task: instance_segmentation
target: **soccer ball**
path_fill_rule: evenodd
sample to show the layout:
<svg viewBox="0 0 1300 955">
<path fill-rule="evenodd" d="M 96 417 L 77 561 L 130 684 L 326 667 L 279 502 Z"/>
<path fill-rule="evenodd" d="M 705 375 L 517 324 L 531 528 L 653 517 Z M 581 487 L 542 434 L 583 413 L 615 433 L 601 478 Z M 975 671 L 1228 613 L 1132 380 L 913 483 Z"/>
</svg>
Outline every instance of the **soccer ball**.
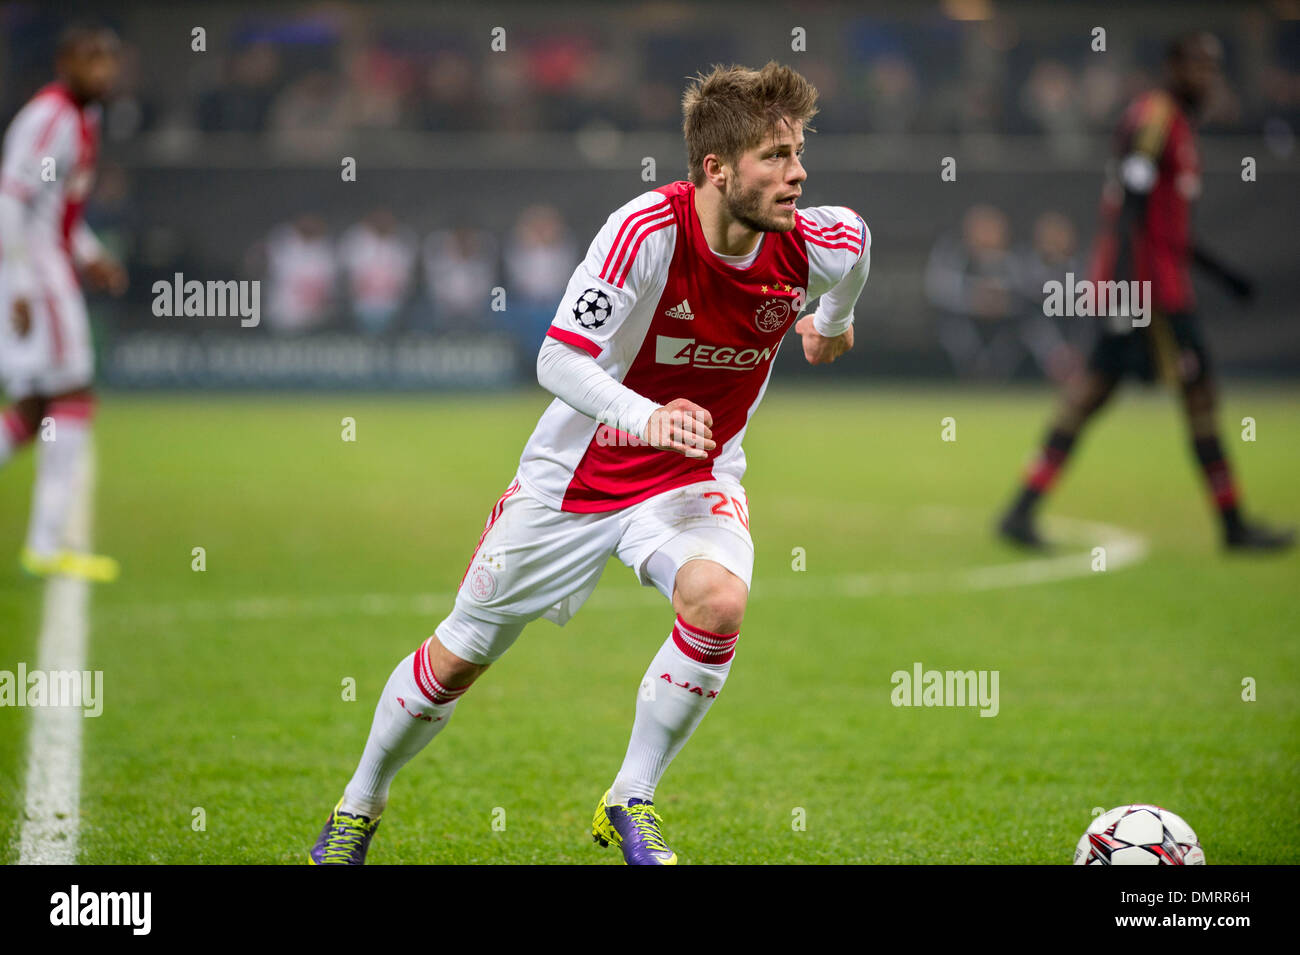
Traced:
<svg viewBox="0 0 1300 955">
<path fill-rule="evenodd" d="M 1206 857 L 1193 830 L 1181 817 L 1163 808 L 1146 804 L 1134 804 L 1113 809 L 1095 818 L 1079 841 L 1074 854 L 1074 865 L 1205 865 Z"/>
<path fill-rule="evenodd" d="M 589 288 L 579 296 L 573 308 L 573 315 L 576 322 L 582 327 L 588 329 L 597 329 L 604 325 L 612 313 L 612 307 L 608 298 L 603 291 L 595 288 Z"/>
</svg>

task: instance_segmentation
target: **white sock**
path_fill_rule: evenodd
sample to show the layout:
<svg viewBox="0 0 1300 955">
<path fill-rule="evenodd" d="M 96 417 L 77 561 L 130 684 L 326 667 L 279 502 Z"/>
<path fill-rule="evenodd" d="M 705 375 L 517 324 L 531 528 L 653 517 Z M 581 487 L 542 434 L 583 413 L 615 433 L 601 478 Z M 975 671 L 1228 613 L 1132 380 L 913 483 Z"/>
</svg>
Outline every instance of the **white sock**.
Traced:
<svg viewBox="0 0 1300 955">
<path fill-rule="evenodd" d="M 90 403 L 83 399 L 51 402 L 47 415 L 53 419 L 53 427 L 49 431 L 43 426 L 36 437 L 39 449 L 26 547 L 42 557 L 51 556 L 65 545 L 63 533 L 78 485 L 83 461 L 90 434 Z"/>
<path fill-rule="evenodd" d="M 30 441 L 33 436 L 26 423 L 12 406 L 5 409 L 0 415 L 0 466 L 4 465 L 22 445 Z"/>
<path fill-rule="evenodd" d="M 345 790 L 342 805 L 344 811 L 374 818 L 380 815 L 386 806 L 390 786 L 398 771 L 446 726 L 459 698 L 469 687 L 450 690 L 437 681 L 429 664 L 428 649 L 430 638 L 416 652 L 407 656 L 391 674 L 377 704 L 370 733 L 358 767 Z"/>
<path fill-rule="evenodd" d="M 610 802 L 626 806 L 628 798 L 652 800 L 657 786 L 668 766 L 701 722 L 724 683 L 730 668 L 738 633 L 716 634 L 688 625 L 679 614 L 670 636 L 661 647 L 647 671 L 638 692 L 634 725 L 624 762 L 611 788 Z"/>
</svg>

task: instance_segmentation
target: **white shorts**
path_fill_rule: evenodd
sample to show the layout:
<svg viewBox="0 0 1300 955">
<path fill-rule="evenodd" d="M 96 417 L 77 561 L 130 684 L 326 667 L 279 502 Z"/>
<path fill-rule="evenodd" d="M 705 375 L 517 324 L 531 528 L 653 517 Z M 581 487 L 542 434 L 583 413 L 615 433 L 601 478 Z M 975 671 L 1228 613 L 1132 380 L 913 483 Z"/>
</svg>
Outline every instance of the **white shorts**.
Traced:
<svg viewBox="0 0 1300 955">
<path fill-rule="evenodd" d="M 667 491 L 623 509 L 596 513 L 562 512 L 547 506 L 532 496 L 516 477 L 493 509 L 456 595 L 456 610 L 478 620 L 501 625 L 505 647 L 485 645 L 468 630 L 498 632 L 499 628 L 439 626 L 438 638 L 450 651 L 471 662 L 490 662 L 501 654 L 526 623 L 541 616 L 563 627 L 595 589 L 609 557 L 615 556 L 632 569 L 643 586 L 654 586 L 671 601 L 676 571 L 690 559 L 714 560 L 750 585 L 752 578 L 753 552 L 746 491 L 734 481 L 706 481 Z"/>
<path fill-rule="evenodd" d="M 70 267 L 60 264 L 52 264 L 42 270 L 37 289 L 29 299 L 31 326 L 27 334 L 19 337 L 12 323 L 12 298 L 4 282 L 0 279 L 0 382 L 11 401 L 35 395 L 50 396 L 89 386 L 93 382 L 94 366 L 92 342 L 85 300 Z"/>
</svg>

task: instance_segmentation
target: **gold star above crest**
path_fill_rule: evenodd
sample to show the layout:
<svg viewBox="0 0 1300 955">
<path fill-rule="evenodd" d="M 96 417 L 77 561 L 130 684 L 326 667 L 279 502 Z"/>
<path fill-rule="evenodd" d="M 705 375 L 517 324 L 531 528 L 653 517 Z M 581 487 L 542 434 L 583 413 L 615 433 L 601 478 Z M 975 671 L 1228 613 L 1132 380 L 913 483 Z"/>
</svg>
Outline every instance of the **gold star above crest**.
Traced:
<svg viewBox="0 0 1300 955">
<path fill-rule="evenodd" d="M 766 285 L 762 285 L 760 290 L 764 293 L 767 293 L 769 289 L 770 288 Z"/>
<path fill-rule="evenodd" d="M 784 291 L 788 292 L 792 291 L 792 287 L 788 284 L 783 284 Z"/>
</svg>

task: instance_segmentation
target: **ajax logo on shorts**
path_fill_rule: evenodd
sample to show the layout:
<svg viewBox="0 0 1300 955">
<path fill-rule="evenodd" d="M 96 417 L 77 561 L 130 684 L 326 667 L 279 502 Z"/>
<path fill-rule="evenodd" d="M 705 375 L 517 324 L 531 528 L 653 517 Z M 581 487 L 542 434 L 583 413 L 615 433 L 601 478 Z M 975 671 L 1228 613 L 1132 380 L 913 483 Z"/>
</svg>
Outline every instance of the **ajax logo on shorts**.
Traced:
<svg viewBox="0 0 1300 955">
<path fill-rule="evenodd" d="M 496 591 L 497 582 L 494 574 L 485 566 L 476 566 L 470 576 L 469 590 L 472 597 L 479 602 L 490 600 Z"/>
<path fill-rule="evenodd" d="M 495 594 L 498 586 L 495 572 L 503 572 L 506 568 L 504 551 L 494 550 L 476 554 L 472 570 L 468 573 L 467 584 L 469 596 L 476 601 L 483 602 L 490 600 Z M 495 521 L 495 517 L 489 523 L 489 527 Z"/>
</svg>

